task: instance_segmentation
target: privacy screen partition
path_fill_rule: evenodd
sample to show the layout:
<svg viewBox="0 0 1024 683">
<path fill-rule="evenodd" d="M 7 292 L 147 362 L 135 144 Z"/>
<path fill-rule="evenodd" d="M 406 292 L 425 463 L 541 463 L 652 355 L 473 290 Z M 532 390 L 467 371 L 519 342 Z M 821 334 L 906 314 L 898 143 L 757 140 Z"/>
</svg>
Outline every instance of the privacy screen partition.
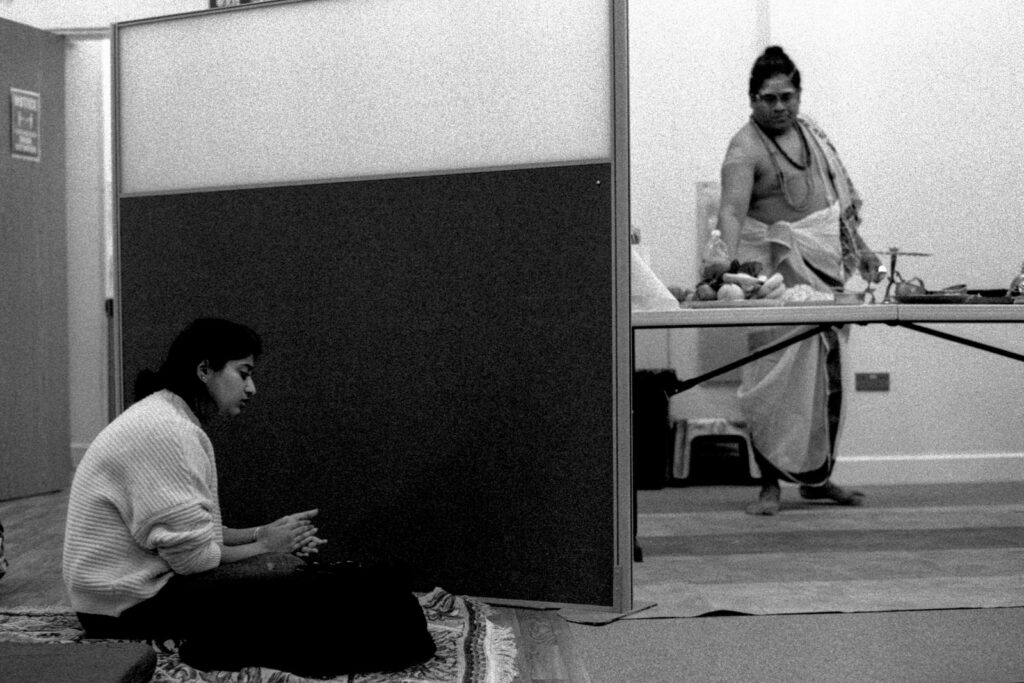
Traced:
<svg viewBox="0 0 1024 683">
<path fill-rule="evenodd" d="M 398 559 L 416 568 L 418 586 L 513 602 L 630 608 L 628 452 L 628 216 L 625 199 L 624 128 L 624 5 L 606 0 L 511 4 L 424 0 L 306 0 L 196 13 L 118 25 L 115 32 L 118 189 L 120 384 L 126 406 L 138 371 L 157 366 L 171 337 L 192 318 L 215 314 L 248 323 L 263 335 L 267 351 L 257 367 L 257 399 L 242 417 L 212 427 L 226 524 L 249 525 L 298 510 L 317 507 L 328 559 Z"/>
</svg>

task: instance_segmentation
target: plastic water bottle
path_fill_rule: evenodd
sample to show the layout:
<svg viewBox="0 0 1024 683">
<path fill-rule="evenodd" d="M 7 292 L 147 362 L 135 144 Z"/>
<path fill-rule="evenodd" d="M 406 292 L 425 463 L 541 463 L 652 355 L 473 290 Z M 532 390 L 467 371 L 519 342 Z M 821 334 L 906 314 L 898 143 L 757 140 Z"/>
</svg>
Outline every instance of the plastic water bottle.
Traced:
<svg viewBox="0 0 1024 683">
<path fill-rule="evenodd" d="M 1020 271 L 1012 281 L 1007 292 L 1007 296 L 1014 297 L 1024 296 L 1024 264 L 1022 264 Z"/>
<path fill-rule="evenodd" d="M 701 280 L 714 280 L 723 273 L 728 272 L 731 261 L 728 248 L 719 230 L 715 229 L 711 231 L 709 239 L 703 251 L 701 267 Z"/>
<path fill-rule="evenodd" d="M 729 250 L 719 230 L 715 229 L 711 231 L 709 239 L 704 249 L 702 263 L 705 266 L 712 263 L 729 265 L 730 261 Z"/>
</svg>

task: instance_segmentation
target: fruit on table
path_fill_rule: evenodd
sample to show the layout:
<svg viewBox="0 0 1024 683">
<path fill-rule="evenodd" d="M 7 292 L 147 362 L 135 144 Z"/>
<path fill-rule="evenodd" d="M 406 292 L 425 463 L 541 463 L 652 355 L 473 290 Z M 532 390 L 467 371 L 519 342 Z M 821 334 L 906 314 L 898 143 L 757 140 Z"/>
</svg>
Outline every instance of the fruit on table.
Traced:
<svg viewBox="0 0 1024 683">
<path fill-rule="evenodd" d="M 699 300 L 715 300 L 717 297 L 717 293 L 711 285 L 707 283 L 700 283 L 696 289 L 696 298 Z"/>
<path fill-rule="evenodd" d="M 710 282 L 719 279 L 725 273 L 729 272 L 731 264 L 718 261 L 713 261 L 704 264 L 701 273 L 701 280 Z"/>
<path fill-rule="evenodd" d="M 695 289 L 694 298 L 701 301 L 716 300 L 734 300 L 765 297 L 767 291 L 762 286 L 768 278 L 761 273 L 763 267 L 761 263 L 754 261 L 741 262 L 734 259 L 730 263 L 718 262 L 705 262 L 702 267 L 701 278 Z M 723 294 L 719 293 L 724 285 L 730 285 Z M 741 293 L 737 296 L 736 287 Z"/>
<path fill-rule="evenodd" d="M 779 298 L 785 289 L 782 273 L 775 273 L 765 281 L 760 287 L 757 295 L 765 298 Z"/>
<path fill-rule="evenodd" d="M 733 261 L 733 264 L 729 272 L 738 273 L 744 273 L 753 276 L 758 277 L 762 276 L 763 265 L 757 261 L 748 261 L 741 263 L 737 261 Z"/>
<path fill-rule="evenodd" d="M 762 280 L 755 276 L 740 272 L 735 273 L 726 273 L 722 275 L 722 283 L 739 285 L 746 295 L 756 290 L 762 286 Z"/>
<path fill-rule="evenodd" d="M 727 282 L 722 284 L 717 293 L 717 300 L 742 300 L 746 298 L 744 291 L 738 284 L 730 283 Z"/>
</svg>

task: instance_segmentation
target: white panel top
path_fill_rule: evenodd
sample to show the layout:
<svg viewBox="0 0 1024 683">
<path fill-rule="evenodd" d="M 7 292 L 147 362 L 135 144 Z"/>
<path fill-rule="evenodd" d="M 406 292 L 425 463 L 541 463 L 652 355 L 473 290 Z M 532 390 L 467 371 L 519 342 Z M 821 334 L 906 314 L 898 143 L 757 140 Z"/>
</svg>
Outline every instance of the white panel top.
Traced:
<svg viewBox="0 0 1024 683">
<path fill-rule="evenodd" d="M 295 3 L 252 5 L 240 10 L 203 12 L 117 27 L 120 193 L 135 194 L 580 161 L 612 159 L 612 24 L 610 0 L 518 0 L 514 2 L 481 2 L 477 0 L 311 0 Z"/>
</svg>

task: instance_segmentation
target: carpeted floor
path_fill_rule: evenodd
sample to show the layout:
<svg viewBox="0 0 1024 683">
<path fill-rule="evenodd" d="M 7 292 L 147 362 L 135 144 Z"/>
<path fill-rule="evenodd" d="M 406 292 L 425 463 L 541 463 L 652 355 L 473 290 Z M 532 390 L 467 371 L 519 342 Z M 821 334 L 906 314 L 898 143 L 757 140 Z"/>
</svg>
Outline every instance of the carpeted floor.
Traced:
<svg viewBox="0 0 1024 683">
<path fill-rule="evenodd" d="M 756 488 L 681 489 L 641 492 L 638 536 L 645 560 L 634 567 L 636 601 L 655 605 L 625 618 L 694 617 L 709 614 L 785 614 L 1024 606 L 1024 501 L 1019 484 L 1012 486 L 988 485 L 958 492 L 951 488 L 869 487 L 866 507 L 848 508 L 799 500 L 794 487 L 784 489 L 784 510 L 773 518 L 744 515 L 743 508 L 756 494 Z"/>
<path fill-rule="evenodd" d="M 749 518 L 741 510 L 758 495 L 756 486 L 694 486 L 639 492 L 639 520 L 644 561 L 634 565 L 636 600 L 657 599 L 661 604 L 601 625 L 569 622 L 577 652 L 589 673 L 588 683 L 679 683 L 830 683 L 837 680 L 864 683 L 1017 683 L 1024 681 L 1024 607 L 938 609 L 937 602 L 920 609 L 905 606 L 911 598 L 918 605 L 939 598 L 953 602 L 981 602 L 958 594 L 963 575 L 987 585 L 996 601 L 1023 604 L 1020 578 L 1024 564 L 1010 559 L 1019 549 L 1024 482 L 955 485 L 865 487 L 868 506 L 847 510 L 801 502 L 794 488 L 784 489 L 782 514 L 772 518 Z M 870 611 L 837 611 L 866 609 L 864 598 L 874 596 Z M 1001 548 L 1009 551 L 1003 562 L 993 558 Z M 682 617 L 665 616 L 671 612 L 691 615 Z"/>
<path fill-rule="evenodd" d="M 883 683 L 1019 683 L 1024 680 L 1024 608 L 945 610 L 764 616 L 734 616 L 625 620 L 601 626 L 570 624 L 578 651 L 590 674 L 589 683 Z"/>
<path fill-rule="evenodd" d="M 331 680 L 353 683 L 510 683 L 516 676 L 515 664 L 516 648 L 512 633 L 488 619 L 489 607 L 474 600 L 452 595 L 439 588 L 419 598 L 438 650 L 434 658 L 426 663 L 392 674 L 345 675 Z M 73 613 L 63 608 L 5 608 L 0 611 L 0 642 L 21 643 L 103 643 L 108 641 L 83 639 L 77 619 Z M 166 683 L 312 683 L 310 679 L 264 668 L 250 667 L 238 672 L 201 672 L 182 663 L 172 643 L 154 643 L 158 661 L 154 681 Z M 73 672 L 69 672 L 69 681 L 73 680 Z"/>
</svg>

